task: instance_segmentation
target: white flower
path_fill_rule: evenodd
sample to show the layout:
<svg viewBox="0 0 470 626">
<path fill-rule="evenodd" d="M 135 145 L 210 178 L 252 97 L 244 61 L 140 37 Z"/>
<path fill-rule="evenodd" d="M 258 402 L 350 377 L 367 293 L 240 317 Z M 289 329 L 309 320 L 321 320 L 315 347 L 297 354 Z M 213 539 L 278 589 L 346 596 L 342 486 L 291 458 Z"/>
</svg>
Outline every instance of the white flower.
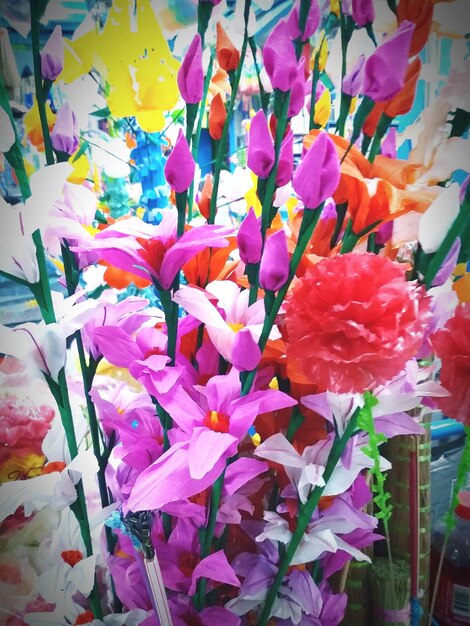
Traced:
<svg viewBox="0 0 470 626">
<path fill-rule="evenodd" d="M 453 183 L 449 187 L 445 188 L 442 192 L 430 206 L 421 218 L 419 226 L 419 241 L 424 252 L 428 254 L 436 251 L 444 239 L 454 222 L 459 213 L 460 207 L 460 203 L 459 196 L 460 188 L 457 183 Z"/>
</svg>

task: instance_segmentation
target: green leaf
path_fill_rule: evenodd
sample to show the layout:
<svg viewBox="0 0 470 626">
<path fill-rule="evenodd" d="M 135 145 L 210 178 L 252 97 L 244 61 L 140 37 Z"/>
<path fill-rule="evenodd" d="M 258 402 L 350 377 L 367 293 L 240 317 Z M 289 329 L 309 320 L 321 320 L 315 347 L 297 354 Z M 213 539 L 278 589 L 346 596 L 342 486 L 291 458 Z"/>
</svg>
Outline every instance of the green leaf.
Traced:
<svg viewBox="0 0 470 626">
<path fill-rule="evenodd" d="M 105 107 L 91 112 L 91 115 L 95 117 L 102 118 L 106 118 L 110 116 L 111 114 L 109 107 Z"/>
<path fill-rule="evenodd" d="M 88 141 L 83 141 L 78 151 L 74 157 L 72 161 L 72 162 L 76 162 L 88 149 L 90 145 Z"/>
</svg>

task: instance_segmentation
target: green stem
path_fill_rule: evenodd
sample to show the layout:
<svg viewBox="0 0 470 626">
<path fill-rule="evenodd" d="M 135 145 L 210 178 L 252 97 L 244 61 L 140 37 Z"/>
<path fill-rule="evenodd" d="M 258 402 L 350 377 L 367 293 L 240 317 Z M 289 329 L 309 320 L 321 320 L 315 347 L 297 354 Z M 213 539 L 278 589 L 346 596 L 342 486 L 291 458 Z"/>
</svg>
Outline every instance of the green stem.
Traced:
<svg viewBox="0 0 470 626">
<path fill-rule="evenodd" d="M 218 190 L 220 178 L 220 174 L 224 160 L 229 130 L 233 114 L 235 101 L 237 96 L 237 92 L 247 48 L 248 44 L 248 20 L 247 18 L 251 4 L 251 0 L 245 0 L 245 24 L 244 37 L 240 56 L 240 60 L 236 71 L 233 77 L 231 96 L 227 110 L 227 114 L 218 148 L 214 170 L 213 183 L 213 190 L 210 205 L 210 213 L 208 223 L 213 224 L 215 220 Z"/>
<path fill-rule="evenodd" d="M 197 162 L 198 153 L 201 133 L 202 131 L 202 125 L 205 109 L 205 105 L 207 98 L 210 82 L 211 81 L 213 64 L 214 58 L 212 53 L 211 55 L 207 72 L 205 78 L 203 96 L 199 108 L 199 115 L 195 133 L 193 137 L 191 148 L 192 155 L 195 161 Z M 194 199 L 194 182 L 192 182 L 189 191 L 189 196 L 188 201 L 189 207 L 192 207 Z"/>
<path fill-rule="evenodd" d="M 379 154 L 381 146 L 381 142 L 393 121 L 393 118 L 383 113 L 378 123 L 374 138 L 371 145 L 369 154 L 368 159 L 372 164 L 375 159 L 375 157 Z"/>
<path fill-rule="evenodd" d="M 312 83 L 311 96 L 310 107 L 309 126 L 309 130 L 314 129 L 315 125 L 315 120 L 314 122 L 315 115 L 316 95 L 316 91 L 319 78 L 319 59 L 320 51 L 322 44 L 320 42 L 320 48 L 315 58 L 313 71 L 312 74 Z"/>
<path fill-rule="evenodd" d="M 296 529 L 286 550 L 285 555 L 280 564 L 275 578 L 267 593 L 265 604 L 258 622 L 258 626 L 266 626 L 271 614 L 272 607 L 275 601 L 283 579 L 298 547 L 302 538 L 322 495 L 324 490 L 330 479 L 339 461 L 347 443 L 353 435 L 356 428 L 357 421 L 360 411 L 359 407 L 351 418 L 341 439 L 336 438 L 331 449 L 323 476 L 325 483 L 322 487 L 318 486 L 314 489 L 305 505 L 299 507 L 299 511 Z"/>
<path fill-rule="evenodd" d="M 43 137 L 46 160 L 47 165 L 51 165 L 55 163 L 54 154 L 48 126 L 45 100 L 46 96 L 44 92 L 41 76 L 40 41 L 40 19 L 48 2 L 39 3 L 38 0 L 30 0 L 31 30 L 32 49 L 34 70 L 36 97 Z"/>
</svg>

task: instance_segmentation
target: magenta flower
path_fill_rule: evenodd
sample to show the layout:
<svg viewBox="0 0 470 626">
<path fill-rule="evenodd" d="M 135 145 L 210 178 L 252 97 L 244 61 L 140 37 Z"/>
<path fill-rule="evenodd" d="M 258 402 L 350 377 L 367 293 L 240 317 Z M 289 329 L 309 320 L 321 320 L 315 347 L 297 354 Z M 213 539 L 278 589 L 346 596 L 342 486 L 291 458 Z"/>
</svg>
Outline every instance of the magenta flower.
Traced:
<svg viewBox="0 0 470 626">
<path fill-rule="evenodd" d="M 363 94 L 376 102 L 388 101 L 396 95 L 403 87 L 406 73 L 411 42 L 415 26 L 412 22 L 405 20 L 394 33 L 388 36 L 366 61 L 364 67 L 364 81 Z"/>
<path fill-rule="evenodd" d="M 200 102 L 203 95 L 204 75 L 202 63 L 202 50 L 201 35 L 197 33 L 191 43 L 184 58 L 177 75 L 177 82 L 182 97 L 186 103 L 192 104 L 196 104 Z"/>
<path fill-rule="evenodd" d="M 361 54 L 358 58 L 351 71 L 345 75 L 342 85 L 342 91 L 349 96 L 354 97 L 361 93 L 364 81 L 364 74 L 363 70 L 365 62 L 365 55 Z"/>
<path fill-rule="evenodd" d="M 278 168 L 276 176 L 276 184 L 278 187 L 282 187 L 291 181 L 293 172 L 293 135 L 292 131 L 290 131 L 283 140 L 281 145 L 278 163 Z"/>
<path fill-rule="evenodd" d="M 181 385 L 176 385 L 167 393 L 158 395 L 158 400 L 184 434 L 185 440 L 174 443 L 170 449 L 141 474 L 131 493 L 128 504 L 130 510 L 158 509 L 168 503 L 190 497 L 209 487 L 221 473 L 227 460 L 237 451 L 238 443 L 243 440 L 256 417 L 261 413 L 293 406 L 296 402 L 293 398 L 277 390 L 255 391 L 242 397 L 238 371 L 233 368 L 227 376 L 214 376 L 205 387 L 193 387 L 190 396 Z"/>
<path fill-rule="evenodd" d="M 56 151 L 65 153 L 71 155 L 76 151 L 79 141 L 79 133 L 77 120 L 75 114 L 67 102 L 66 104 L 59 109 L 54 127 L 51 133 L 51 140 L 53 147 Z"/>
<path fill-rule="evenodd" d="M 259 178 L 264 179 L 268 177 L 274 164 L 275 158 L 275 154 L 274 147 L 267 120 L 263 111 L 259 110 L 253 118 L 250 125 L 247 162 L 248 166 Z"/>
<path fill-rule="evenodd" d="M 277 291 L 285 285 L 289 275 L 289 256 L 287 246 L 287 240 L 285 232 L 281 229 L 270 236 L 265 245 L 261 261 L 259 278 L 261 287 L 266 290 Z"/>
<path fill-rule="evenodd" d="M 291 88 L 297 77 L 297 60 L 294 46 L 292 42 L 288 26 L 285 21 L 281 21 L 273 30 L 267 39 L 263 49 L 263 56 L 264 66 L 270 80 L 272 87 L 281 91 L 286 92 Z"/>
<path fill-rule="evenodd" d="M 288 111 L 288 117 L 293 117 L 299 113 L 303 107 L 305 102 L 305 75 L 304 71 L 305 59 L 302 57 L 298 65 L 298 69 L 296 78 L 291 88 L 291 94 Z"/>
<path fill-rule="evenodd" d="M 89 245 L 87 251 L 92 251 L 102 259 L 119 268 L 133 273 L 144 278 L 153 278 L 162 289 L 169 289 L 176 275 L 184 264 L 199 252 L 207 247 L 221 248 L 229 245 L 226 237 L 232 233 L 232 228 L 215 225 L 204 225 L 187 231 L 177 240 L 177 215 L 175 211 L 167 210 L 159 226 L 148 225 L 135 216 L 118 222 L 97 234 Z M 71 248 L 75 252 L 84 252 L 84 248 L 80 246 Z"/>
<path fill-rule="evenodd" d="M 292 39 L 296 39 L 300 37 L 303 42 L 307 41 L 312 36 L 319 26 L 321 15 L 320 8 L 318 4 L 318 0 L 312 0 L 310 6 L 305 26 L 303 33 L 301 33 L 299 26 L 299 22 L 300 0 L 296 0 L 296 1 L 287 19 L 288 32 Z"/>
<path fill-rule="evenodd" d="M 61 26 L 57 25 L 40 53 L 41 63 L 41 73 L 43 78 L 47 80 L 54 81 L 62 71 L 64 63 L 64 46 Z"/>
<path fill-rule="evenodd" d="M 356 24 L 360 27 L 366 26 L 367 24 L 371 24 L 375 18 L 375 10 L 373 4 L 373 0 L 352 0 L 352 16 Z"/>
<path fill-rule="evenodd" d="M 339 183 L 340 175 L 340 164 L 335 145 L 326 132 L 321 132 L 298 166 L 293 177 L 293 185 L 294 189 L 301 199 L 305 207 L 309 209 L 316 209 L 323 202 L 334 193 Z"/>
<path fill-rule="evenodd" d="M 237 235 L 237 242 L 241 260 L 246 264 L 255 264 L 260 261 L 262 248 L 262 239 L 260 227 L 260 221 L 256 216 L 253 208 L 252 207 L 241 223 Z"/>
<path fill-rule="evenodd" d="M 233 345 L 232 358 L 232 362 L 235 368 L 240 371 L 249 371 L 255 369 L 258 365 L 261 359 L 261 351 L 259 347 L 258 342 L 254 340 L 250 330 L 246 328 L 242 328 L 236 335 Z"/>
<path fill-rule="evenodd" d="M 165 165 L 164 171 L 165 177 L 171 188 L 177 193 L 183 193 L 189 188 L 194 178 L 195 168 L 195 163 L 187 141 L 182 130 L 180 128 L 176 143 Z"/>
</svg>

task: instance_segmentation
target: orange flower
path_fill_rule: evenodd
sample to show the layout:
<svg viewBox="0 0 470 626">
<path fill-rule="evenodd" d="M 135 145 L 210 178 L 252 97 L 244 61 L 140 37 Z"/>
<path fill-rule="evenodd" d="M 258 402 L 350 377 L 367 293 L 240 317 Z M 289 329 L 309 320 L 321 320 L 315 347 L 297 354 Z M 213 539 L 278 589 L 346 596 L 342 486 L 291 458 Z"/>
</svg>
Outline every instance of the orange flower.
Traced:
<svg viewBox="0 0 470 626">
<path fill-rule="evenodd" d="M 399 24 L 406 20 L 413 22 L 415 27 L 410 48 L 409 56 L 412 57 L 419 53 L 428 40 L 432 25 L 434 4 L 434 0 L 400 0 L 397 9 L 397 13 Z"/>
<path fill-rule="evenodd" d="M 210 282 L 226 278 L 228 273 L 230 273 L 238 263 L 238 261 L 228 263 L 228 258 L 230 254 L 237 246 L 235 237 L 228 237 L 229 245 L 224 248 L 206 248 L 197 254 L 183 266 L 182 270 L 189 284 L 204 288 Z"/>
<path fill-rule="evenodd" d="M 209 133 L 212 139 L 217 140 L 221 139 L 225 122 L 227 116 L 225 106 L 220 93 L 218 93 L 212 100 L 209 112 Z"/>
<path fill-rule="evenodd" d="M 212 194 L 213 187 L 212 178 L 212 174 L 207 174 L 205 178 L 204 184 L 201 192 L 198 204 L 199 210 L 202 216 L 208 219 L 210 214 L 210 202 Z"/>
<path fill-rule="evenodd" d="M 395 159 L 379 155 L 375 159 L 372 168 L 371 177 L 376 178 L 383 178 L 399 189 L 405 189 L 407 185 L 415 183 L 420 174 L 422 168 L 421 165 L 408 162 L 409 161 Z"/>
<path fill-rule="evenodd" d="M 224 70 L 228 72 L 236 69 L 238 66 L 240 58 L 240 54 L 231 41 L 226 32 L 223 28 L 219 21 L 217 22 L 216 29 L 217 32 L 216 37 L 216 53 L 219 64 Z"/>
<path fill-rule="evenodd" d="M 107 284 L 111 287 L 120 290 L 126 288 L 133 282 L 138 289 L 143 289 L 151 285 L 151 281 L 145 279 L 132 273 L 115 267 L 104 261 L 100 261 L 99 264 L 107 267 L 103 277 Z"/>
<path fill-rule="evenodd" d="M 83 555 L 80 550 L 76 550 L 70 549 L 72 550 L 65 550 L 61 552 L 61 557 L 65 563 L 69 564 L 72 568 L 74 566 L 82 560 L 83 560 Z"/>
</svg>

